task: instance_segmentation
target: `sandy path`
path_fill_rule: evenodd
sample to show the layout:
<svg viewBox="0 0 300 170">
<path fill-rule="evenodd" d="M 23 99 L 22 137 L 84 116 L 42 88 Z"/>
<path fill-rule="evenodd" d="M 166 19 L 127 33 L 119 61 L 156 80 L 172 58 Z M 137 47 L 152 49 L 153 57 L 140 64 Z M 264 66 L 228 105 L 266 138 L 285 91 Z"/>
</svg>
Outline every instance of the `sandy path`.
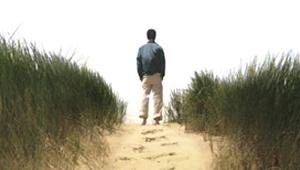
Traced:
<svg viewBox="0 0 300 170">
<path fill-rule="evenodd" d="M 110 146 L 110 152 L 107 164 L 104 168 L 106 170 L 209 170 L 212 159 L 212 155 L 207 142 L 204 142 L 201 135 L 191 134 L 184 133 L 184 128 L 174 124 L 167 124 L 158 126 L 150 125 L 146 126 L 134 125 L 123 125 L 120 130 L 116 133 L 107 137 L 107 141 Z"/>
</svg>

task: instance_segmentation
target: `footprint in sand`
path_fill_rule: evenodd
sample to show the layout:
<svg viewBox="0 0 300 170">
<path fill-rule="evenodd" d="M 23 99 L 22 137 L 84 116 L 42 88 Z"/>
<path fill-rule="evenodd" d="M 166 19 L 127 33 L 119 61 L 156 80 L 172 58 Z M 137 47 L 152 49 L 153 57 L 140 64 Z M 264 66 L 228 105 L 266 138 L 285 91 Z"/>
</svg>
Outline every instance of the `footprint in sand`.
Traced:
<svg viewBox="0 0 300 170">
<path fill-rule="evenodd" d="M 133 158 L 130 158 L 125 156 L 123 157 L 119 157 L 119 160 L 126 161 L 128 161 L 132 159 Z"/>
<path fill-rule="evenodd" d="M 146 157 L 144 158 L 149 160 L 153 160 L 163 157 L 174 156 L 177 154 L 175 152 L 171 152 L 169 153 L 165 153 L 157 155 Z"/>
<path fill-rule="evenodd" d="M 141 132 L 142 135 L 153 134 L 157 132 L 161 132 L 164 130 L 162 129 L 151 129 L 153 130 L 148 130 Z"/>
<path fill-rule="evenodd" d="M 166 136 L 159 136 L 157 137 L 145 137 L 144 140 L 146 142 L 150 142 L 159 140 L 163 139 L 167 139 Z"/>
<path fill-rule="evenodd" d="M 159 145 L 164 146 L 178 145 L 178 142 L 170 142 L 168 143 L 162 143 Z"/>
<path fill-rule="evenodd" d="M 175 166 L 173 166 L 169 167 L 160 169 L 161 170 L 175 170 Z"/>
<path fill-rule="evenodd" d="M 131 146 L 132 150 L 135 152 L 139 152 L 139 153 L 143 152 L 146 148 L 142 145 L 137 145 L 139 144 Z"/>
</svg>

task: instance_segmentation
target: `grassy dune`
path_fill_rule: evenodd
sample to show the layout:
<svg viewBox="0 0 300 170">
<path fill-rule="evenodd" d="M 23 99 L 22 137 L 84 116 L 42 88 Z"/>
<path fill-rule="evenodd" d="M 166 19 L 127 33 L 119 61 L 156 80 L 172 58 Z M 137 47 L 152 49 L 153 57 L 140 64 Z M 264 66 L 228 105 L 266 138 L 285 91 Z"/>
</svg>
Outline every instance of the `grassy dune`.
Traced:
<svg viewBox="0 0 300 170">
<path fill-rule="evenodd" d="M 182 122 L 186 124 L 187 129 L 198 131 L 206 131 L 212 135 L 222 135 L 225 142 L 221 143 L 219 153 L 215 161 L 215 169 L 220 170 L 234 169 L 243 170 L 263 170 L 272 168 L 276 168 L 286 170 L 293 170 L 300 169 L 300 64 L 299 55 L 292 56 L 284 54 L 279 60 L 274 57 L 268 57 L 263 63 L 259 64 L 255 61 L 249 64 L 246 69 L 230 75 L 221 79 L 209 72 L 204 72 L 196 73 L 192 80 L 188 89 L 173 92 L 171 96 L 171 102 L 169 106 L 170 114 L 173 120 Z"/>
<path fill-rule="evenodd" d="M 79 66 L 74 62 L 58 54 L 41 51 L 31 44 L 12 41 L 8 41 L 4 38 L 0 36 L 0 169 L 70 169 L 75 165 L 80 157 L 89 159 L 81 145 L 83 140 L 88 141 L 95 144 L 95 149 L 104 154 L 105 152 L 101 138 L 101 132 L 104 130 L 111 130 L 122 121 L 126 108 L 126 104 L 115 94 L 111 88 L 99 74 L 94 72 L 83 66 Z"/>
</svg>

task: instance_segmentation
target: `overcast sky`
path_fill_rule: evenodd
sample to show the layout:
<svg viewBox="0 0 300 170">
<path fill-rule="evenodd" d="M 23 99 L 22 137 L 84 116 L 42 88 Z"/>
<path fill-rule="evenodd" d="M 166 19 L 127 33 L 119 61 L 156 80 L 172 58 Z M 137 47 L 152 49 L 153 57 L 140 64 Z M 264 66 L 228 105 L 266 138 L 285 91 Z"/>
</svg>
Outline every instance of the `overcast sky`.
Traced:
<svg viewBox="0 0 300 170">
<path fill-rule="evenodd" d="M 252 0 L 246 1 L 238 0 L 131 0 L 0 0 L 1 7 L 0 14 L 0 33 L 7 37 L 18 29 L 13 39 L 25 39 L 36 44 L 40 48 L 48 51 L 61 52 L 68 58 L 75 52 L 74 60 L 80 64 L 86 64 L 91 69 L 100 73 L 119 95 L 122 98 L 128 102 L 128 121 L 137 121 L 138 110 L 141 90 L 141 85 L 136 70 L 136 58 L 138 48 L 146 42 L 146 32 L 150 27 L 157 30 L 157 42 L 164 48 L 166 59 L 166 75 L 164 81 L 164 92 L 165 104 L 168 104 L 170 91 L 177 88 L 186 88 L 194 71 L 209 70 L 220 76 L 226 75 L 231 71 L 237 70 L 240 66 L 244 66 L 256 56 L 262 60 L 268 53 L 277 54 L 291 50 L 296 53 L 300 51 L 300 28 L 299 21 L 300 11 L 298 1 L 284 0 Z"/>
</svg>

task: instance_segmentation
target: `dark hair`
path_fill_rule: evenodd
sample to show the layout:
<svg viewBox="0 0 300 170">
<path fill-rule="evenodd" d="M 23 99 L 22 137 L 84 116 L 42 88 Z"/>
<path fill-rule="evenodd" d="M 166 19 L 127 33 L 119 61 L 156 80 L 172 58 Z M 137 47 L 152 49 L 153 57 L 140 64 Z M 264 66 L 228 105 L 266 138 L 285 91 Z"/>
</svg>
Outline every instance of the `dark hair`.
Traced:
<svg viewBox="0 0 300 170">
<path fill-rule="evenodd" d="M 147 38 L 150 40 L 155 40 L 156 36 L 156 31 L 153 29 L 149 29 L 147 32 Z"/>
</svg>

